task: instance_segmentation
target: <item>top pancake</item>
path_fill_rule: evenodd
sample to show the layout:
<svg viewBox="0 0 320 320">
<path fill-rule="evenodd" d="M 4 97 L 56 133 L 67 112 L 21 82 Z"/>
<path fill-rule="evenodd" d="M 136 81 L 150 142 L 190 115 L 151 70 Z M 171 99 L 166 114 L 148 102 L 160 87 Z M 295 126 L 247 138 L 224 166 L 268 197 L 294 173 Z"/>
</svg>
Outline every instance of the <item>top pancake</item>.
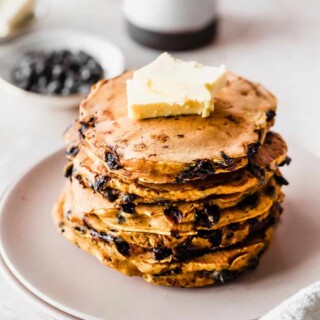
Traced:
<svg viewBox="0 0 320 320">
<path fill-rule="evenodd" d="M 80 130 L 86 144 L 102 159 L 106 162 L 110 170 L 114 170 L 129 177 L 143 176 L 146 182 L 159 183 L 177 180 L 181 181 L 199 178 L 215 173 L 232 171 L 247 165 L 247 157 L 255 153 L 259 143 L 263 143 L 267 131 L 273 123 L 276 107 L 276 100 L 274 96 L 260 85 L 230 73 L 227 76 L 227 83 L 215 99 L 215 110 L 208 118 L 203 118 L 197 115 L 148 119 L 137 121 L 129 119 L 127 113 L 126 81 L 132 77 L 132 72 L 128 72 L 116 78 L 99 82 L 80 106 Z"/>
</svg>

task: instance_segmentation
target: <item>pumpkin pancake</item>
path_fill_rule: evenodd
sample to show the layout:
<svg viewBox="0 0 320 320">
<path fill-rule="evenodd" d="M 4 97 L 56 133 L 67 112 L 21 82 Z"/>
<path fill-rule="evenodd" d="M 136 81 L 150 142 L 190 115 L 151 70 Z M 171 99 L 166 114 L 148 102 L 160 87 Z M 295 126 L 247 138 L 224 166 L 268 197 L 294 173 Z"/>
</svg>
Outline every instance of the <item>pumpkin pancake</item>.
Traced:
<svg viewBox="0 0 320 320">
<path fill-rule="evenodd" d="M 92 161 L 82 149 L 73 162 L 73 174 L 75 178 L 80 180 L 87 186 L 91 187 L 97 191 L 102 193 L 110 188 L 127 194 L 133 194 L 143 199 L 148 202 L 175 201 L 183 200 L 186 201 L 194 201 L 205 198 L 211 195 L 229 194 L 240 193 L 245 193 L 248 189 L 257 188 L 261 182 L 252 172 L 246 170 L 240 175 L 235 172 L 227 174 L 221 174 L 205 180 L 198 180 L 193 183 L 183 183 L 169 184 L 163 185 L 167 189 L 162 189 L 145 186 L 135 182 L 130 182 L 116 176 L 108 174 L 106 170 L 102 171 L 104 167 L 100 166 L 100 163 L 94 163 Z M 99 168 L 94 165 L 97 164 Z"/>
<path fill-rule="evenodd" d="M 275 225 L 282 211 L 281 206 L 284 196 L 281 189 L 287 182 L 281 175 L 279 167 L 291 161 L 287 156 L 287 145 L 280 135 L 268 130 L 274 125 L 277 103 L 276 98 L 262 86 L 229 72 L 226 84 L 214 99 L 215 111 L 206 118 L 194 115 L 152 118 L 137 121 L 129 118 L 127 112 L 126 81 L 132 78 L 133 72 L 129 71 L 111 80 L 103 80 L 94 85 L 88 97 L 81 103 L 79 118 L 64 135 L 69 163 L 65 169 L 66 187 L 53 209 L 53 219 L 63 236 L 97 258 L 105 265 L 131 276 L 140 276 L 150 283 L 182 287 L 199 287 L 219 283 L 234 279 L 245 271 L 256 267 L 262 254 L 268 246 Z"/>
<path fill-rule="evenodd" d="M 168 236 L 142 232 L 119 231 L 109 227 L 101 221 L 100 217 L 93 213 L 86 213 L 74 215 L 72 211 L 73 207 L 73 200 L 68 192 L 64 192 L 63 198 L 65 210 L 65 219 L 73 225 L 87 228 L 95 234 L 103 234 L 107 238 L 120 238 L 131 245 L 135 245 L 147 249 L 162 248 L 157 255 L 160 256 L 163 248 L 168 254 L 168 249 L 172 250 L 171 254 L 176 254 L 177 259 L 183 259 L 183 255 L 189 254 L 193 256 L 205 251 L 222 248 L 234 245 L 239 242 L 243 242 L 246 238 L 254 234 L 260 233 L 276 223 L 281 213 L 281 209 L 279 202 L 283 198 L 279 198 L 273 204 L 270 210 L 252 218 L 238 222 L 230 223 L 219 229 L 211 230 L 200 230 L 191 236 L 187 235 L 177 236 L 170 235 Z M 165 256 L 169 258 L 170 254 Z"/>
<path fill-rule="evenodd" d="M 71 218 L 70 221 L 76 224 L 84 224 L 91 229 L 101 233 L 109 234 L 113 237 L 120 237 L 125 241 L 130 244 L 136 245 L 148 249 L 152 249 L 158 261 L 172 256 L 179 261 L 198 256 L 216 249 L 226 248 L 244 241 L 254 233 L 260 233 L 267 228 L 275 224 L 278 220 L 280 213 L 279 204 L 275 203 L 269 211 L 253 218 L 237 223 L 231 223 L 219 229 L 207 231 L 200 230 L 195 235 L 173 236 L 169 236 L 140 232 L 135 232 L 119 231 L 110 228 L 103 223 L 97 215 L 93 214 L 84 214 L 83 221 Z"/>
<path fill-rule="evenodd" d="M 222 274 L 230 271 L 234 274 L 239 274 L 247 269 L 252 267 L 265 249 L 269 242 L 272 231 L 270 227 L 267 231 L 250 239 L 241 246 L 226 250 L 209 253 L 193 259 L 181 262 L 160 262 L 154 259 L 153 253 L 145 250 L 136 246 L 130 246 L 122 240 L 118 239 L 111 239 L 102 234 L 93 237 L 89 230 L 84 227 L 71 224 L 65 217 L 68 207 L 64 202 L 63 195 L 56 204 L 53 211 L 54 221 L 65 237 L 77 245 L 81 248 L 97 257 L 105 265 L 110 266 L 127 275 L 140 275 L 149 282 L 180 286 L 199 286 L 212 284 L 217 282 L 218 277 L 218 273 Z M 201 280 L 204 276 L 207 281 Z M 179 278 L 174 276 L 180 274 Z M 188 283 L 187 282 L 188 277 L 190 279 Z"/>
<path fill-rule="evenodd" d="M 82 183 L 76 179 L 72 179 L 71 184 L 72 192 L 75 199 L 75 206 L 77 206 L 76 211 L 90 212 L 92 211 L 104 213 L 107 210 L 118 209 L 122 209 L 124 205 L 131 203 L 134 205 L 134 212 L 138 214 L 144 214 L 150 216 L 154 215 L 156 213 L 164 213 L 165 210 L 170 215 L 169 208 L 173 205 L 181 212 L 183 216 L 189 212 L 193 211 L 197 208 L 202 208 L 204 204 L 211 205 L 216 205 L 220 208 L 224 208 L 234 206 L 248 195 L 254 193 L 257 189 L 248 190 L 248 194 L 237 193 L 229 195 L 219 195 L 219 197 L 210 197 L 196 201 L 191 201 L 187 202 L 183 201 L 169 202 L 155 202 L 157 203 L 148 202 L 142 198 L 127 194 L 118 192 L 117 190 L 111 189 L 107 190 L 104 195 L 95 191 L 91 188 Z"/>
<path fill-rule="evenodd" d="M 108 215 L 111 217 L 121 214 L 134 217 L 141 215 L 151 218 L 155 216 L 163 216 L 174 225 L 178 223 L 192 221 L 197 211 L 204 210 L 209 207 L 216 207 L 222 210 L 228 208 L 233 207 L 237 205 L 242 206 L 249 198 L 253 203 L 254 197 L 246 198 L 255 194 L 258 191 L 254 190 L 247 194 L 239 194 L 217 197 L 211 197 L 197 201 L 189 202 L 180 201 L 178 202 L 144 203 L 127 202 L 121 205 L 115 204 L 90 188 L 84 186 L 75 179 L 68 183 L 72 197 L 73 209 L 75 213 L 94 213 L 100 215 Z M 259 188 L 259 192 L 262 190 L 268 194 L 272 200 L 279 194 L 280 185 L 272 179 Z"/>
<path fill-rule="evenodd" d="M 252 260 L 256 260 L 261 255 L 268 245 L 272 234 L 272 228 L 269 228 L 263 233 L 251 239 L 239 246 L 225 250 L 212 252 L 196 258 L 181 262 L 161 263 L 157 262 L 152 264 L 149 260 L 139 259 L 135 260 L 135 263 L 140 271 L 144 274 L 155 275 L 159 276 L 164 275 L 179 273 L 178 270 L 183 274 L 196 273 L 200 273 L 204 271 L 211 272 L 224 270 L 237 271 L 242 271 L 242 270 L 252 266 Z"/>
<path fill-rule="evenodd" d="M 277 101 L 274 96 L 260 85 L 247 80 L 231 73 L 227 73 L 227 84 L 219 93 L 215 99 L 215 112 L 205 119 L 198 116 L 183 116 L 167 118 L 158 118 L 135 121 L 128 118 L 127 113 L 126 81 L 132 77 L 132 72 L 127 72 L 114 79 L 101 81 L 93 87 L 92 91 L 80 106 L 79 129 L 86 148 L 90 149 L 105 163 L 109 170 L 119 176 L 151 183 L 186 181 L 205 178 L 216 173 L 233 171 L 246 165 L 249 157 L 256 153 L 259 147 L 264 141 L 266 133 L 273 124 Z"/>
<path fill-rule="evenodd" d="M 71 213 L 68 219 L 80 223 L 86 214 L 94 214 L 98 216 L 101 223 L 105 228 L 125 232 L 134 232 L 145 233 L 148 238 L 150 234 L 164 235 L 168 236 L 173 235 L 185 236 L 197 234 L 198 230 L 216 230 L 232 223 L 236 223 L 262 215 L 269 212 L 274 202 L 278 202 L 282 200 L 283 196 L 279 185 L 272 179 L 268 185 L 263 189 L 245 198 L 235 206 L 221 209 L 215 205 L 210 206 L 205 204 L 200 205 L 192 210 L 185 212 L 178 212 L 177 220 L 167 215 L 165 211 L 151 212 L 151 214 L 142 212 L 138 213 L 126 213 L 119 209 L 100 209 L 96 210 L 92 206 L 90 211 L 85 210 L 88 200 L 73 193 L 69 183 L 65 191 L 66 202 L 70 203 L 70 207 Z M 94 198 L 100 196 L 93 193 L 89 199 L 91 206 L 94 202 Z M 175 207 L 176 212 L 179 209 Z"/>
<path fill-rule="evenodd" d="M 148 282 L 155 284 L 169 286 L 189 288 L 200 287 L 218 284 L 223 284 L 237 278 L 242 274 L 249 270 L 254 270 L 259 264 L 259 260 L 269 244 L 272 234 L 272 229 L 270 228 L 265 235 L 264 242 L 256 243 L 255 247 L 251 247 L 255 253 L 250 253 L 241 252 L 238 258 L 234 257 L 232 264 L 226 268 L 217 270 L 213 269 L 209 270 L 181 271 L 178 269 L 165 272 L 156 275 L 152 274 L 142 274 L 143 278 Z"/>
<path fill-rule="evenodd" d="M 82 147 L 73 161 L 73 174 L 75 177 L 101 194 L 105 194 L 105 191 L 116 190 L 122 193 L 127 193 L 135 195 L 141 198 L 145 201 L 157 202 L 164 201 L 195 201 L 213 195 L 241 193 L 244 194 L 253 189 L 257 189 L 265 178 L 266 182 L 271 176 L 271 172 L 276 170 L 278 165 L 285 161 L 287 148 L 281 136 L 275 133 L 269 132 L 266 137 L 266 141 L 255 156 L 253 156 L 248 167 L 242 169 L 235 172 L 217 174 L 204 180 L 199 180 L 191 182 L 168 184 L 148 184 L 121 178 L 109 173 L 101 162 L 95 158 L 90 157 Z"/>
</svg>

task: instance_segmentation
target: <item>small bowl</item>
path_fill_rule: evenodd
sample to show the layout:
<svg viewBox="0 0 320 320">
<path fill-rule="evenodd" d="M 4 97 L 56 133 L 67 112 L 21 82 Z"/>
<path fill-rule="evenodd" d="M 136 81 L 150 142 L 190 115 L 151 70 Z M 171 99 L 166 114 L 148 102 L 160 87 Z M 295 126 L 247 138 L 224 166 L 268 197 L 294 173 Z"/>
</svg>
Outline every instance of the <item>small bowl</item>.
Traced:
<svg viewBox="0 0 320 320">
<path fill-rule="evenodd" d="M 21 58 L 26 52 L 36 50 L 57 50 L 66 49 L 72 51 L 76 51 L 83 50 L 97 60 L 103 68 L 105 74 L 105 78 L 112 78 L 120 74 L 124 71 L 125 64 L 123 55 L 119 48 L 101 37 L 94 35 L 72 30 L 55 30 L 53 31 L 46 31 L 33 33 L 13 41 L 5 50 L 1 51 L 0 58 L 0 88 L 14 96 L 17 103 L 27 106 L 48 108 L 57 109 L 62 109 L 78 107 L 79 103 L 83 100 L 86 95 L 80 94 L 67 96 L 51 95 L 47 95 L 30 92 L 20 88 L 11 82 L 11 72 L 18 63 Z"/>
</svg>

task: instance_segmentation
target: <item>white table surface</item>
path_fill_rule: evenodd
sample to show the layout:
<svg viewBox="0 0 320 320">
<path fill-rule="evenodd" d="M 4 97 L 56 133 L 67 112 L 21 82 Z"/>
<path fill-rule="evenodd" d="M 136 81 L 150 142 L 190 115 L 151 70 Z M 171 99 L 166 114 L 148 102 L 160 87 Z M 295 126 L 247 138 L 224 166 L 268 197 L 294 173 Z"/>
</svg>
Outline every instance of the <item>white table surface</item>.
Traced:
<svg viewBox="0 0 320 320">
<path fill-rule="evenodd" d="M 183 59 L 194 59 L 210 65 L 226 64 L 227 68 L 264 84 L 279 98 L 279 108 L 276 129 L 281 132 L 290 144 L 300 144 L 312 151 L 320 157 L 320 97 L 320 14 L 320 1 L 316 0 L 261 0 L 255 1 L 235 0 L 221 0 L 219 4 L 221 21 L 219 39 L 213 44 L 202 49 L 176 54 Z M 61 135 L 63 131 L 77 115 L 77 111 L 49 111 L 45 108 L 37 110 L 27 108 L 23 105 L 17 105 L 12 97 L 7 96 L 4 92 L 0 92 L 0 193 L 13 177 L 26 167 L 56 149 L 63 146 Z M 160 52 L 144 48 L 136 44 L 128 37 L 121 16 L 119 0 L 51 0 L 46 18 L 38 24 L 38 29 L 64 27 L 70 27 L 100 34 L 117 44 L 123 51 L 129 68 L 143 65 L 157 56 Z M 0 320 L 48 320 L 52 318 L 43 314 L 12 289 L 0 275 Z"/>
</svg>

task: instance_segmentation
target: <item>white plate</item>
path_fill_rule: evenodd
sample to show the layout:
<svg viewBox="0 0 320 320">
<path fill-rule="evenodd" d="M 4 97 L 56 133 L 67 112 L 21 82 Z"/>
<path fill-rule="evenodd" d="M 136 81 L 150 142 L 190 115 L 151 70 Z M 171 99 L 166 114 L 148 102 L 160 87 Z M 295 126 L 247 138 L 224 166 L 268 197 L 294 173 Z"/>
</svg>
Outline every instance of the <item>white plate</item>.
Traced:
<svg viewBox="0 0 320 320">
<path fill-rule="evenodd" d="M 67 49 L 73 51 L 83 50 L 97 60 L 101 65 L 105 73 L 105 78 L 112 78 L 121 74 L 124 70 L 125 65 L 123 55 L 119 48 L 102 37 L 84 32 L 67 29 L 61 29 L 59 30 L 54 30 L 31 33 L 12 42 L 3 50 L 1 50 L 0 59 L 0 88 L 15 97 L 15 103 L 26 107 L 62 109 L 63 108 L 73 108 L 78 106 L 85 96 L 81 94 L 77 95 L 64 96 L 52 95 L 53 96 L 29 92 L 18 87 L 11 83 L 11 73 L 21 58 L 24 53 L 33 50 L 54 50 Z"/>
<path fill-rule="evenodd" d="M 75 320 L 79 319 L 68 314 L 56 308 L 45 302 L 35 295 L 19 282 L 9 269 L 3 260 L 0 255 L 0 270 L 1 274 L 5 277 L 16 290 L 25 297 L 32 303 L 37 306 L 37 307 L 57 320 Z"/>
<path fill-rule="evenodd" d="M 2 202 L 0 220 L 0 246 L 1 254 L 14 275 L 33 293 L 50 304 L 70 314 L 85 319 L 142 319 L 165 320 L 196 319 L 207 320 L 212 318 L 225 320 L 232 319 L 245 320 L 257 318 L 303 287 L 319 279 L 320 251 L 320 221 L 319 217 L 320 199 L 319 195 L 320 185 L 319 159 L 304 149 L 298 147 L 289 149 L 294 161 L 289 168 L 284 168 L 285 175 L 290 181 L 290 186 L 286 188 L 285 210 L 282 222 L 277 229 L 270 250 L 265 254 L 258 269 L 243 276 L 236 281 L 225 286 L 196 289 L 178 289 L 151 285 L 138 278 L 130 278 L 105 267 L 92 257 L 65 240 L 55 229 L 51 220 L 51 208 L 63 187 L 62 168 L 65 162 L 63 151 L 54 154 L 33 167 L 14 185 L 4 198 Z"/>
</svg>

